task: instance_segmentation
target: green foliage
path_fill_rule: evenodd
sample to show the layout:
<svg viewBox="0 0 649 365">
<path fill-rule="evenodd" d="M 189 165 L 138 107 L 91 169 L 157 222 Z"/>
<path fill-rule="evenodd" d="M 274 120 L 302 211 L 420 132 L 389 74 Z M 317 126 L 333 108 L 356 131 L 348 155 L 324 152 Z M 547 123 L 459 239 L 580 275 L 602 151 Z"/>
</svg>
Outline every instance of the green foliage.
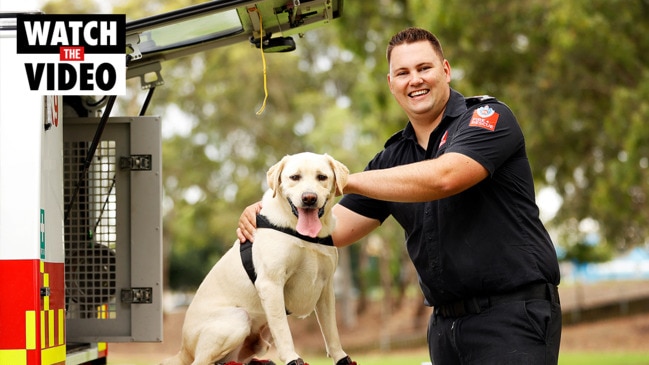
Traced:
<svg viewBox="0 0 649 365">
<path fill-rule="evenodd" d="M 649 4 L 639 1 L 526 1 L 485 1 L 473 4 L 471 12 L 466 12 L 459 1 L 445 1 L 432 29 L 443 39 L 447 56 L 456 70 L 461 70 L 462 78 L 452 81 L 465 94 L 488 93 L 496 96 L 510 105 L 517 115 L 526 135 L 528 152 L 539 186 L 552 186 L 563 197 L 563 206 L 553 222 L 558 229 L 577 226 L 564 224 L 566 220 L 592 218 L 600 223 L 601 232 L 610 246 L 619 249 L 646 242 L 649 213 L 646 207 L 649 190 L 649 148 L 646 143 L 649 132 L 640 126 L 649 116 L 647 100 L 647 64 L 643 60 L 649 49 L 649 39 L 640 35 L 649 29 Z"/>
<path fill-rule="evenodd" d="M 592 245 L 582 241 L 567 247 L 564 259 L 567 261 L 572 261 L 580 264 L 585 263 L 589 263 L 606 262 L 612 258 L 612 250 L 610 246 L 604 245 Z"/>
<path fill-rule="evenodd" d="M 190 268 L 204 270 L 233 243 L 238 216 L 245 206 L 259 199 L 264 188 L 266 169 L 284 155 L 306 150 L 328 153 L 359 172 L 390 135 L 402 128 L 407 120 L 387 89 L 385 47 L 391 35 L 409 25 L 428 28 L 440 37 L 453 70 L 452 86 L 465 95 L 492 94 L 513 108 L 525 133 L 528 151 L 538 187 L 552 187 L 563 197 L 563 205 L 551 224 L 566 237 L 579 237 L 579 221 L 589 218 L 598 221 L 604 244 L 615 250 L 646 242 L 649 231 L 647 201 L 649 194 L 649 131 L 645 125 L 649 117 L 649 36 L 649 4 L 642 0 L 598 0 L 588 1 L 530 0 L 516 1 L 402 0 L 384 2 L 345 1 L 342 18 L 297 38 L 296 53 L 266 55 L 269 95 L 265 112 L 256 116 L 264 97 L 261 54 L 256 48 L 241 43 L 163 64 L 165 86 L 157 89 L 149 113 L 162 115 L 164 127 L 184 126 L 183 132 L 165 136 L 163 151 L 165 203 L 164 238 L 172 257 L 173 286 L 193 286 L 198 275 L 190 275 Z M 187 1 L 174 0 L 153 2 L 113 1 L 114 13 L 126 13 L 131 20 L 190 5 Z M 388 226 L 381 231 L 393 251 L 394 267 L 399 267 L 404 234 Z M 98 12 L 101 4 L 85 0 L 79 7 L 57 0 L 47 12 Z M 137 97 L 121 100 L 121 110 L 137 110 Z M 187 121 L 181 122 L 172 110 L 181 110 Z M 556 243 L 569 247 L 572 240 L 562 240 Z"/>
</svg>

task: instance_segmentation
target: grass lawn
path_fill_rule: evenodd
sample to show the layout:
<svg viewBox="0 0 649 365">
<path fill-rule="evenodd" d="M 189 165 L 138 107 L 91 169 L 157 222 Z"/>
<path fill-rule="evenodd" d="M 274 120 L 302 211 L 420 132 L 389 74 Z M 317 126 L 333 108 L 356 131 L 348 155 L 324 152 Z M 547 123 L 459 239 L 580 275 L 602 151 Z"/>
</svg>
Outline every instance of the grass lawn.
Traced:
<svg viewBox="0 0 649 365">
<path fill-rule="evenodd" d="M 407 352 L 401 351 L 393 353 L 389 352 L 385 353 L 379 353 L 364 355 L 356 355 L 350 354 L 353 360 L 357 362 L 360 365 L 420 365 L 424 362 L 429 362 L 428 353 L 422 350 L 423 351 L 417 351 Z M 305 357 L 305 361 L 307 361 L 309 365 L 333 365 L 333 361 L 328 358 L 321 358 Z"/>
<path fill-rule="evenodd" d="M 649 365 L 649 350 L 646 352 L 561 352 L 559 365 Z M 376 353 L 354 356 L 354 360 L 360 365 L 420 365 L 429 361 L 427 350 L 398 351 L 383 353 Z M 141 358 L 135 359 L 128 359 L 124 356 L 114 357 L 109 356 L 108 365 L 152 365 L 151 361 L 142 360 Z M 333 365 L 331 359 L 304 354 L 305 358 L 310 365 Z M 274 362 L 279 360 L 273 357 Z"/>
<path fill-rule="evenodd" d="M 561 353 L 560 358 L 559 365 L 649 365 L 649 350 L 645 353 L 614 352 L 608 353 L 597 353 L 577 352 Z M 425 350 L 420 352 L 405 352 L 378 354 L 355 356 L 354 359 L 360 365 L 420 365 L 424 362 L 429 362 L 428 354 Z M 331 365 L 334 363 L 330 359 L 307 357 L 308 365 Z"/>
<path fill-rule="evenodd" d="M 559 364 L 562 365 L 649 365 L 649 350 L 643 353 L 639 352 L 609 352 L 605 353 L 587 352 L 577 352 L 561 353 Z"/>
</svg>

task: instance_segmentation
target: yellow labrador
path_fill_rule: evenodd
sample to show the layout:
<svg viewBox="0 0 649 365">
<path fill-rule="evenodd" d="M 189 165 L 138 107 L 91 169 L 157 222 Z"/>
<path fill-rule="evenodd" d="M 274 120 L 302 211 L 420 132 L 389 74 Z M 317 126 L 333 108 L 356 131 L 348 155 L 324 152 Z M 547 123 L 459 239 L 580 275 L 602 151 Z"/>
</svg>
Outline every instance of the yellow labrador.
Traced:
<svg viewBox="0 0 649 365">
<path fill-rule="evenodd" d="M 254 244 L 236 242 L 215 265 L 203 281 L 187 311 L 183 328 L 181 349 L 177 355 L 162 363 L 168 365 L 247 364 L 252 365 L 275 364 L 268 360 L 257 360 L 268 350 L 273 340 L 281 362 L 294 365 L 306 364 L 296 352 L 286 314 L 305 317 L 315 311 L 325 342 L 327 353 L 337 365 L 356 365 L 342 349 L 336 323 L 333 275 L 337 265 L 338 255 L 330 236 L 335 226 L 335 218 L 331 212 L 337 190 L 342 191 L 349 173 L 348 168 L 330 156 L 306 152 L 287 156 L 268 170 L 267 179 L 269 188 L 263 196 Z"/>
</svg>

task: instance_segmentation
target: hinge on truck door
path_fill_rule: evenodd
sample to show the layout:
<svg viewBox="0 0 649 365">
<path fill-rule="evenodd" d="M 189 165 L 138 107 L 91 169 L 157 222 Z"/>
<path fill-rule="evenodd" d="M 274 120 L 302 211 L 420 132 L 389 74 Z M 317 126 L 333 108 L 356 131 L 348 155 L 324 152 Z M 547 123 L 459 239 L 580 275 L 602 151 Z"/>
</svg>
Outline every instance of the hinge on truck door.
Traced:
<svg viewBox="0 0 649 365">
<path fill-rule="evenodd" d="M 121 290 L 121 302 L 135 304 L 152 303 L 152 288 L 148 287 L 149 288 L 130 288 Z"/>
<path fill-rule="evenodd" d="M 129 169 L 132 171 L 150 171 L 152 168 L 152 155 L 132 155 L 128 157 L 120 157 L 120 169 Z"/>
<path fill-rule="evenodd" d="M 140 50 L 140 39 L 139 34 L 131 34 L 126 37 L 126 40 L 127 52 L 130 56 L 132 60 L 138 60 L 142 58 L 142 54 Z"/>
</svg>

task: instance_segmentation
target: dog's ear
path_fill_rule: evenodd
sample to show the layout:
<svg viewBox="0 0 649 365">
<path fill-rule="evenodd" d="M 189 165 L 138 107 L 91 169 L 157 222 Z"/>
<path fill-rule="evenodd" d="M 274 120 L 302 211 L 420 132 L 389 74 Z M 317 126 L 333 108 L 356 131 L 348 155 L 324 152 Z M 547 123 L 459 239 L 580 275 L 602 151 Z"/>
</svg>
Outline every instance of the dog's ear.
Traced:
<svg viewBox="0 0 649 365">
<path fill-rule="evenodd" d="M 342 163 L 336 160 L 332 157 L 326 154 L 325 155 L 328 159 L 332 169 L 334 173 L 335 181 L 336 192 L 336 196 L 342 195 L 343 190 L 347 183 L 349 172 L 348 168 Z"/>
<path fill-rule="evenodd" d="M 287 159 L 289 155 L 285 156 L 278 162 L 274 165 L 270 167 L 267 173 L 267 183 L 269 187 L 273 192 L 273 197 L 275 197 L 281 183 L 281 174 Z"/>
</svg>

